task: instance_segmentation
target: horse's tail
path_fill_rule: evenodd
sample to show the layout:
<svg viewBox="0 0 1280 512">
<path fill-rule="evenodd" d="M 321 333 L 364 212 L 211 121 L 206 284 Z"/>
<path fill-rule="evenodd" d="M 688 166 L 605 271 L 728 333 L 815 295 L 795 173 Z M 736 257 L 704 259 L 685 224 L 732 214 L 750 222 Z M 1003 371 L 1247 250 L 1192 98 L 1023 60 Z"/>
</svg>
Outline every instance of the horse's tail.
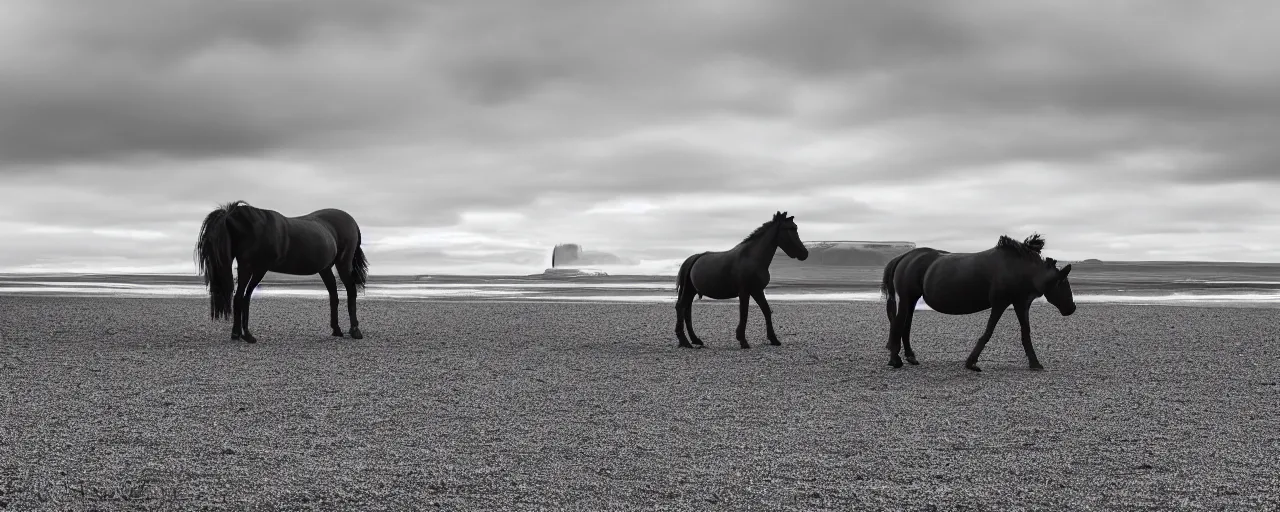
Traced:
<svg viewBox="0 0 1280 512">
<path fill-rule="evenodd" d="M 881 295 L 887 299 L 886 306 L 888 317 L 891 323 L 895 320 L 897 305 L 896 291 L 893 282 L 896 269 L 897 266 L 907 253 L 904 253 L 891 259 L 886 265 L 881 285 Z"/>
<path fill-rule="evenodd" d="M 679 304 L 679 300 L 683 293 L 685 288 L 693 285 L 691 278 L 691 270 L 695 261 L 705 253 L 700 253 L 688 257 L 682 264 L 677 276 L 677 305 Z M 702 296 L 699 292 L 697 297 L 701 298 Z"/>
<path fill-rule="evenodd" d="M 357 246 L 353 258 L 352 279 L 358 289 L 362 289 L 365 285 L 367 280 L 368 261 L 360 245 L 360 236 L 358 232 Z"/>
<path fill-rule="evenodd" d="M 231 266 L 233 259 L 231 240 L 227 225 L 227 220 L 231 212 L 239 203 L 233 203 L 214 210 L 207 215 L 201 227 L 200 233 L 195 249 L 199 274 L 203 276 L 203 280 L 210 293 L 210 318 L 215 319 L 230 317 L 232 312 L 232 298 L 234 290 L 234 282 Z"/>
</svg>

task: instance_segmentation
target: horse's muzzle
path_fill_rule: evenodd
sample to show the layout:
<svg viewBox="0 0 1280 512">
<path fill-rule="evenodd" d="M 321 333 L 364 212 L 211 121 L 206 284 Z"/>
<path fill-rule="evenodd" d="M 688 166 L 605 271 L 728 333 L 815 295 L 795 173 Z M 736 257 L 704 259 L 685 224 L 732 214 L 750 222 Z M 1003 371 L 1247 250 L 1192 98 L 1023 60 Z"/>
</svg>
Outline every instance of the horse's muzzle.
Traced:
<svg viewBox="0 0 1280 512">
<path fill-rule="evenodd" d="M 1066 308 L 1060 308 L 1060 312 L 1062 316 L 1069 316 L 1073 314 L 1076 310 L 1076 306 L 1073 304 Z"/>
<path fill-rule="evenodd" d="M 800 261 L 804 261 L 808 258 L 809 254 L 807 250 L 806 251 L 800 254 L 797 259 Z"/>
</svg>

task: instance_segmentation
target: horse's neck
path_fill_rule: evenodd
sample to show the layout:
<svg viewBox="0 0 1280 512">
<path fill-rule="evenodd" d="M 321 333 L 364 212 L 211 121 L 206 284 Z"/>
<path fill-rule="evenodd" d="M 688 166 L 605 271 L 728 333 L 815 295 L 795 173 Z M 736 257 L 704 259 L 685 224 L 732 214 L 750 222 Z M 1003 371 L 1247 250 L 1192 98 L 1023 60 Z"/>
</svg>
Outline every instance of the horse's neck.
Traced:
<svg viewBox="0 0 1280 512">
<path fill-rule="evenodd" d="M 776 253 L 778 247 L 776 241 L 776 227 L 771 227 L 757 238 L 742 245 L 742 251 L 750 260 L 760 262 L 763 266 L 768 267 L 771 263 Z"/>
<path fill-rule="evenodd" d="M 233 210 L 227 220 L 229 229 L 238 237 L 244 239 L 258 239 L 253 243 L 263 243 L 264 233 L 271 219 L 265 210 L 252 210 L 245 206 L 240 206 L 238 210 Z"/>
<path fill-rule="evenodd" d="M 1006 276 L 1005 279 L 1007 283 L 1029 284 L 1034 283 L 1039 276 L 1043 263 L 1028 259 L 1022 256 L 1010 256 L 1012 260 L 1001 261 L 995 265 L 990 267 L 990 272 L 995 273 L 1000 273 Z"/>
<path fill-rule="evenodd" d="M 1042 278 L 1045 268 L 1043 260 L 1036 260 L 1034 261 L 1026 261 L 1020 262 L 1019 272 L 1031 283 L 1035 283 Z"/>
</svg>

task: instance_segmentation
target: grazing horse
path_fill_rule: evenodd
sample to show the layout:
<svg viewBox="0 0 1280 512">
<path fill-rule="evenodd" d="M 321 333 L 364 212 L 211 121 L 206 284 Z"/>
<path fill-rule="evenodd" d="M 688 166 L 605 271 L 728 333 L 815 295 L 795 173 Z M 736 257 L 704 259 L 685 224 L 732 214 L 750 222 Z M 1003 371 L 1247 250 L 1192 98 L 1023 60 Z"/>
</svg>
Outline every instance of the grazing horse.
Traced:
<svg viewBox="0 0 1280 512">
<path fill-rule="evenodd" d="M 248 328 L 250 296 L 268 271 L 294 275 L 320 275 L 329 293 L 332 336 L 343 336 L 337 317 L 338 295 L 333 271 L 335 267 L 347 293 L 351 338 L 362 339 L 356 312 L 356 289 L 364 286 L 367 276 L 367 261 L 361 247 L 361 233 L 356 221 L 346 212 L 336 209 L 323 209 L 298 217 L 287 217 L 275 211 L 253 207 L 243 201 L 234 201 L 211 211 L 204 220 L 196 246 L 198 267 L 210 294 L 210 315 L 214 320 L 231 316 L 233 320 L 231 338 L 253 343 L 257 341 Z M 232 260 L 237 262 L 238 273 L 233 300 Z"/>
<path fill-rule="evenodd" d="M 1002 235 L 994 248 L 974 253 L 951 253 L 930 248 L 916 248 L 892 259 L 885 268 L 881 291 L 886 298 L 890 330 L 888 349 L 890 353 L 889 365 L 899 369 L 902 365 L 898 349 L 905 348 L 906 360 L 913 365 L 918 364 L 910 344 L 910 331 L 915 307 L 921 296 L 929 307 L 938 312 L 950 315 L 967 315 L 991 309 L 987 327 L 964 364 L 967 369 L 981 371 L 976 362 L 1005 310 L 1012 305 L 1020 323 L 1022 344 L 1031 370 L 1043 369 L 1030 342 L 1029 309 L 1034 299 L 1043 295 L 1064 316 L 1070 316 L 1076 309 L 1068 277 L 1072 265 L 1058 269 L 1053 258 L 1043 259 L 1040 254 L 1045 242 L 1037 233 L 1020 242 Z"/>
<path fill-rule="evenodd" d="M 773 218 L 756 229 L 735 247 L 727 251 L 695 253 L 684 261 L 678 273 L 676 310 L 677 314 L 676 333 L 680 347 L 691 348 L 704 345 L 694 332 L 691 320 L 692 301 L 695 295 L 718 299 L 738 298 L 740 302 L 740 317 L 735 336 L 743 349 L 750 348 L 745 335 L 750 298 L 754 298 L 765 319 L 768 339 L 772 345 L 782 345 L 777 338 L 771 318 L 771 310 L 763 292 L 770 280 L 769 267 L 778 248 L 782 248 L 787 256 L 803 261 L 808 258 L 808 251 L 801 240 L 793 217 L 788 217 L 786 212 L 777 212 Z M 683 333 L 687 324 L 689 333 L 689 340 Z"/>
</svg>

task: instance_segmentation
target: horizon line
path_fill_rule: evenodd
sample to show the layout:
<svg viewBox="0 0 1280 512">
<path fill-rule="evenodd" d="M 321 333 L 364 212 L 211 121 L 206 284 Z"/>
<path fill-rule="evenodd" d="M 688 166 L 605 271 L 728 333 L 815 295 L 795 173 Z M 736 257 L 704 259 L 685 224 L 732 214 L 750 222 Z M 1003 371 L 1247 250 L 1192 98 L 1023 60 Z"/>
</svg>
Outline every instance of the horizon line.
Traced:
<svg viewBox="0 0 1280 512">
<path fill-rule="evenodd" d="M 0 276 L 64 275 L 73 276 L 154 276 L 199 277 L 199 273 L 147 272 L 78 271 L 38 270 L 28 271 L 0 271 Z M 1079 260 L 1055 260 L 1062 264 L 1143 264 L 1226 264 L 1249 265 L 1275 265 L 1280 266 L 1280 262 L 1209 260 L 1103 260 L 1095 258 L 1088 258 Z M 369 274 L 373 276 L 398 277 L 451 276 L 465 277 L 476 276 L 499 277 L 522 277 L 544 275 L 547 270 L 553 270 L 553 267 L 546 267 L 542 272 L 524 273 L 460 273 L 436 272 Z M 668 274 L 636 274 L 621 273 L 607 275 L 611 276 L 664 276 Z M 556 267 L 557 269 L 572 270 L 596 270 L 592 267 Z M 883 268 L 879 265 L 852 265 L 845 268 Z M 301 278 L 308 276 L 294 276 Z"/>
</svg>

